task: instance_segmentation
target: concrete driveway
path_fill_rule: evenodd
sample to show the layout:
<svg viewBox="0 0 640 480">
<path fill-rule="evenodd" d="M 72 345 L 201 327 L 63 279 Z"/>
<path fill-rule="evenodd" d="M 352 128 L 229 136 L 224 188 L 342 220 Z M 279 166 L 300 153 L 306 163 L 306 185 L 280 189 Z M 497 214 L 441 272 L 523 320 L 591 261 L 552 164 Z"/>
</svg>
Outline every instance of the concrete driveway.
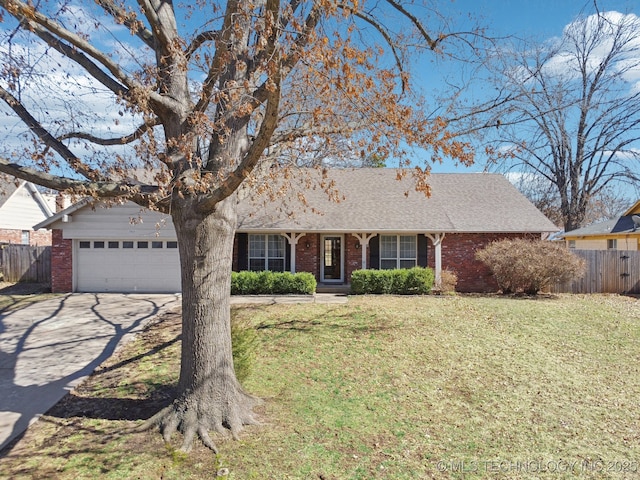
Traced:
<svg viewBox="0 0 640 480">
<path fill-rule="evenodd" d="M 180 305 L 180 297 L 175 295 L 111 294 L 70 294 L 36 303 L 8 313 L 0 313 L 0 449 L 24 432 L 29 424 L 52 407 L 69 391 L 89 375 L 121 345 L 142 329 L 153 318 Z"/>
</svg>

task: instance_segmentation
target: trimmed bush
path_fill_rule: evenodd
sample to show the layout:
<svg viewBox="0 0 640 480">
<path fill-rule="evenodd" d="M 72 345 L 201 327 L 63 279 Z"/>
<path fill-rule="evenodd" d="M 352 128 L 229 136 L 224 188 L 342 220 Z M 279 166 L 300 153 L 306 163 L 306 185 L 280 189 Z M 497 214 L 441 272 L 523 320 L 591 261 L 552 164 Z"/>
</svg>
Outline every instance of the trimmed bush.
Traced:
<svg viewBox="0 0 640 480">
<path fill-rule="evenodd" d="M 351 294 L 428 294 L 433 286 L 434 277 L 433 270 L 429 268 L 416 267 L 411 269 L 383 270 L 357 270 L 352 273 L 351 278 Z"/>
<path fill-rule="evenodd" d="M 552 283 L 568 281 L 583 275 L 585 262 L 568 250 L 562 245 L 540 240 L 513 239 L 494 242 L 476 253 L 476 258 L 486 264 L 491 270 L 499 286 L 503 293 L 524 293 L 534 295 Z"/>
<path fill-rule="evenodd" d="M 263 271 L 259 272 L 245 271 L 240 272 L 232 272 L 231 287 L 231 295 L 238 295 L 277 294 L 314 294 L 316 289 L 316 282 L 315 278 L 311 273 L 303 272 L 293 274 L 289 272 L 279 272 Z"/>
</svg>

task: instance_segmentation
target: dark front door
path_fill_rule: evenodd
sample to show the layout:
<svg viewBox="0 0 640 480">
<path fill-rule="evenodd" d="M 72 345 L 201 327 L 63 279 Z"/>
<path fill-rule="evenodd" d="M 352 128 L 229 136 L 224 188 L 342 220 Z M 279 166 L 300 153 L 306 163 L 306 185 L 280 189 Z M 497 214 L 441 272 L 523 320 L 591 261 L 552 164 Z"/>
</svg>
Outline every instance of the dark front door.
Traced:
<svg viewBox="0 0 640 480">
<path fill-rule="evenodd" d="M 323 272 L 322 281 L 337 282 L 343 281 L 342 256 L 342 236 L 323 236 Z"/>
</svg>

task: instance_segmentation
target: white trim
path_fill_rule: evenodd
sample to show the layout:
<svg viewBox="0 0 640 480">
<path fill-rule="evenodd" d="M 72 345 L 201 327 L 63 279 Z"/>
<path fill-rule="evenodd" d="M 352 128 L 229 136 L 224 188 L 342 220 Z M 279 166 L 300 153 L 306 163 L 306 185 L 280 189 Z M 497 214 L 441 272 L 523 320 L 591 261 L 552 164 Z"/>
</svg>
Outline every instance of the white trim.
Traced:
<svg viewBox="0 0 640 480">
<path fill-rule="evenodd" d="M 296 246 L 300 238 L 306 235 L 306 233 L 298 233 L 293 232 L 289 233 L 282 233 L 281 235 L 285 237 L 289 243 L 290 249 L 290 273 L 296 273 Z M 285 255 L 285 261 L 286 259 L 286 253 Z"/>
<path fill-rule="evenodd" d="M 367 269 L 367 249 L 369 245 L 369 241 L 379 233 L 370 233 L 372 234 L 364 233 L 352 233 L 353 236 L 357 238 L 361 246 L 362 255 L 361 260 L 361 269 Z"/>
<path fill-rule="evenodd" d="M 437 233 L 433 234 L 427 233 L 424 235 L 431 240 L 435 248 L 435 287 L 440 289 L 441 285 L 442 261 L 441 244 L 445 237 L 445 233 Z"/>
</svg>

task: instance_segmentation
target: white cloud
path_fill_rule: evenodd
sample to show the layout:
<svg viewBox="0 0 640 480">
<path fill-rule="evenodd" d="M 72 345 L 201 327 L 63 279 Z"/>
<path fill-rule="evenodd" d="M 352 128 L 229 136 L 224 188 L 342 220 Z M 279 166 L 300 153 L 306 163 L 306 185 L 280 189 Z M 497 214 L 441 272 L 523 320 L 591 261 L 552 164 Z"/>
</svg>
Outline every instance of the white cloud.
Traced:
<svg viewBox="0 0 640 480">
<path fill-rule="evenodd" d="M 570 39 L 577 39 L 581 44 L 580 48 L 588 53 L 587 65 L 591 73 L 595 73 L 610 53 L 614 45 L 614 37 L 616 33 L 620 34 L 619 27 L 624 27 L 623 34 L 618 40 L 623 42 L 624 46 L 617 55 L 613 68 L 629 85 L 630 91 L 637 91 L 640 87 L 640 18 L 634 14 L 623 14 L 615 11 L 603 12 L 600 17 L 594 14 L 582 20 L 575 21 L 564 28 L 562 39 L 554 38 L 547 43 L 550 51 L 559 47 L 558 52 L 549 59 L 545 66 L 546 73 L 567 79 L 579 77 L 580 66 L 576 54 L 577 49 Z M 600 34 L 596 35 L 599 30 Z"/>
</svg>

